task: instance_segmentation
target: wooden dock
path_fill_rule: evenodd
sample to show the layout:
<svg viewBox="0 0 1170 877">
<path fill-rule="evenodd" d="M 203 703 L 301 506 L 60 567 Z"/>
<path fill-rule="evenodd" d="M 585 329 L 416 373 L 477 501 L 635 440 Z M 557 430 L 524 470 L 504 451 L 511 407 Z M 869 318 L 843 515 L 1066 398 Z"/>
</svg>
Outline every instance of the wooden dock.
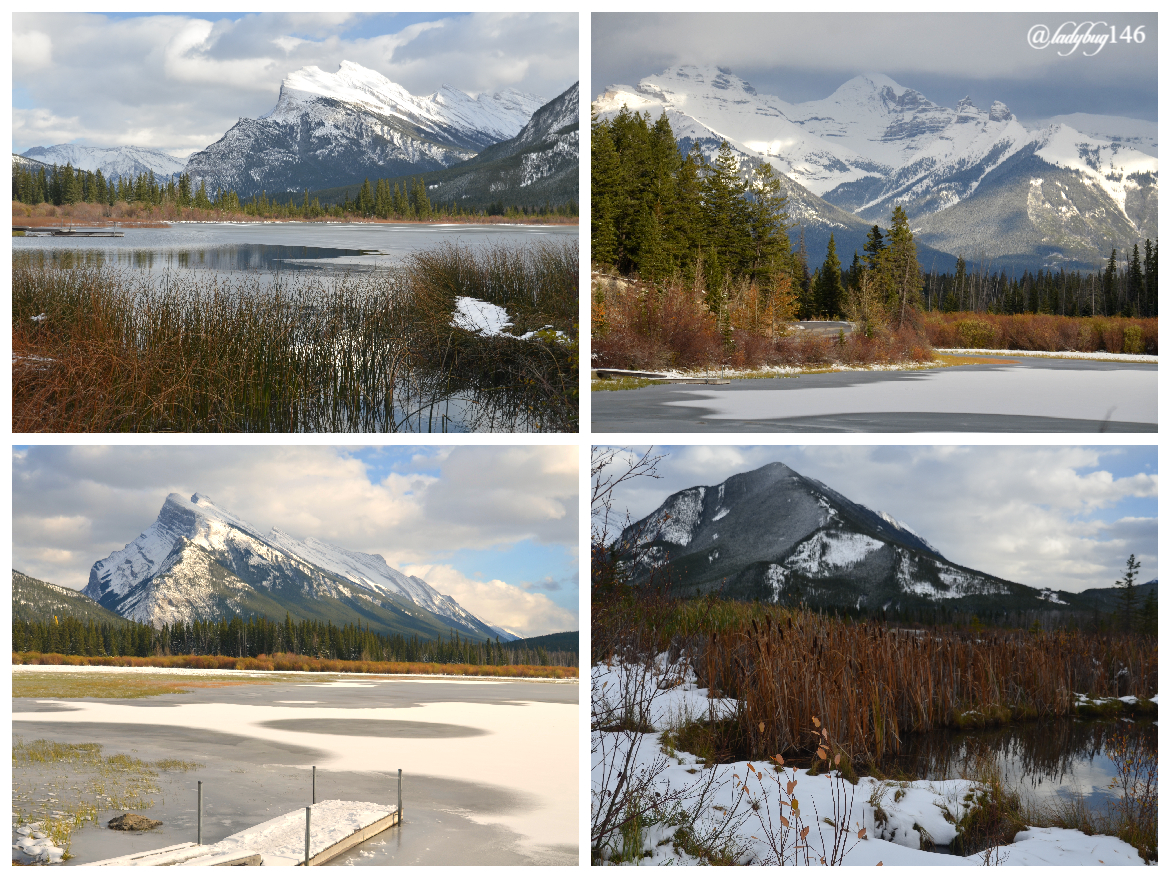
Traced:
<svg viewBox="0 0 1170 877">
<path fill-rule="evenodd" d="M 295 810 L 230 836 L 214 844 L 206 845 L 187 843 L 92 863 L 99 866 L 182 865 L 186 866 L 233 865 L 292 866 L 306 865 L 306 809 L 311 810 L 309 821 L 308 866 L 322 865 L 349 851 L 354 847 L 399 823 L 399 808 L 395 805 L 330 800 Z"/>
</svg>

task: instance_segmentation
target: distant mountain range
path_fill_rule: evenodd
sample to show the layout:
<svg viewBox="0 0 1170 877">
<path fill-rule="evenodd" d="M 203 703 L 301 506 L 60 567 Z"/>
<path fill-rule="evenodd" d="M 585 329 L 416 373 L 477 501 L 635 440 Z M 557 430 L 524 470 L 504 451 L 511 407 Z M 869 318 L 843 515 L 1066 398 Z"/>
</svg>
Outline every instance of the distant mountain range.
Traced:
<svg viewBox="0 0 1170 877">
<path fill-rule="evenodd" d="M 156 521 L 123 549 L 94 564 L 83 595 L 122 617 L 153 625 L 254 614 L 282 621 L 286 613 L 296 620 L 315 620 L 368 625 L 372 631 L 431 639 L 455 632 L 466 639 L 512 641 L 518 635 L 482 620 L 417 577 L 408 576 L 388 566 L 380 555 L 364 554 L 310 538 L 300 541 L 275 528 L 266 534 L 199 493 L 189 498 L 173 493 L 167 497 Z"/>
<path fill-rule="evenodd" d="M 441 177 L 443 186 L 467 207 L 492 195 L 510 205 L 556 203 L 577 198 L 578 118 L 579 88 L 575 85 L 552 101 L 512 89 L 473 98 L 449 85 L 428 96 L 416 96 L 377 72 L 345 60 L 333 74 L 312 65 L 293 72 L 283 80 L 274 109 L 257 119 L 240 119 L 218 141 L 184 159 L 137 147 L 100 148 L 65 145 L 28 149 L 21 158 L 101 172 L 108 178 L 151 172 L 163 180 L 187 172 L 196 188 L 202 182 L 210 192 L 232 189 L 244 198 L 265 191 L 270 195 L 308 190 L 318 193 L 361 185 L 363 179 L 403 178 L 425 174 L 428 183 L 441 171 L 458 165 L 458 172 Z"/>
<path fill-rule="evenodd" d="M 21 157 L 51 166 L 55 165 L 63 167 L 69 163 L 73 168 L 95 172 L 100 169 L 106 179 L 125 178 L 133 179 L 144 173 L 153 172 L 156 178 L 164 181 L 183 171 L 187 161 L 162 152 L 134 146 L 126 146 L 107 148 L 83 146 L 71 144 L 62 144 L 49 147 L 35 147 L 24 152 Z"/>
<path fill-rule="evenodd" d="M 624 529 L 619 540 L 627 566 L 636 582 L 654 581 L 684 597 L 715 593 L 734 599 L 868 611 L 885 610 L 908 611 L 939 606 L 990 615 L 1010 611 L 1070 609 L 1113 611 L 1115 598 L 1108 587 L 1081 594 L 1026 586 L 953 563 L 908 526 L 883 512 L 876 512 L 781 463 L 773 463 L 712 486 L 698 486 L 674 493 L 654 512 Z"/>
<path fill-rule="evenodd" d="M 761 93 L 726 68 L 684 65 L 642 79 L 637 86 L 611 85 L 593 104 L 600 117 L 612 117 L 624 106 L 656 118 L 665 111 L 683 151 L 695 144 L 710 158 L 725 139 L 734 147 L 745 169 L 764 160 L 792 181 L 792 219 L 819 243 L 833 230 L 845 262 L 857 248 L 855 226 L 886 225 L 896 203 L 909 214 L 918 242 L 935 250 L 999 264 L 1032 267 L 1044 264 L 1098 268 L 1113 247 L 1128 248 L 1138 239 L 1157 238 L 1157 125 L 1139 120 L 1087 114 L 1054 117 L 1029 131 L 1001 101 L 984 111 L 965 99 L 949 109 L 879 73 L 854 77 L 825 99 L 794 104 Z"/>
</svg>

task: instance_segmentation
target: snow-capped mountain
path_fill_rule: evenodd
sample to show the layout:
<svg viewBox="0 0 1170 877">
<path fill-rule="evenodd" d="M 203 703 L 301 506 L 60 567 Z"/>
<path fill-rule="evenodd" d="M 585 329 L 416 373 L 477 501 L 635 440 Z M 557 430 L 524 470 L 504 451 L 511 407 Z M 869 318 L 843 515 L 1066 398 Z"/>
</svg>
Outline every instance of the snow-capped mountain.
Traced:
<svg viewBox="0 0 1170 877">
<path fill-rule="evenodd" d="M 655 512 L 626 528 L 618 540 L 635 581 L 668 585 L 683 597 L 715 592 L 734 598 L 786 604 L 804 603 L 860 609 L 907 609 L 938 604 L 967 609 L 1051 609 L 1053 605 L 1069 605 L 1074 598 L 1062 591 L 1044 592 L 955 564 L 948 560 L 909 527 L 885 512 L 876 512 L 778 462 L 753 471 L 735 475 L 718 485 L 693 487 L 671 495 Z"/>
<path fill-rule="evenodd" d="M 599 116 L 611 117 L 624 107 L 656 117 L 664 110 L 684 151 L 696 142 L 709 158 L 725 139 L 749 162 L 763 160 L 813 194 L 871 224 L 886 223 L 898 203 L 921 230 L 920 241 L 947 252 L 1035 261 L 1056 253 L 1094 264 L 1114 246 L 1125 247 L 1140 238 L 1157 236 L 1157 126 L 1137 120 L 1085 114 L 1053 118 L 1039 128 L 1028 129 L 998 100 L 986 112 L 965 98 L 949 109 L 879 73 L 855 76 L 825 99 L 795 104 L 756 91 L 749 83 L 724 68 L 682 65 L 642 79 L 636 87 L 613 85 L 594 104 Z M 1075 206 L 1054 192 L 1038 197 L 1021 180 L 1043 180 L 1046 174 L 1075 178 L 1087 191 Z M 963 206 L 980 194 L 988 207 L 976 220 Z M 1073 120 L 1087 126 L 1089 134 L 1070 127 Z"/>
<path fill-rule="evenodd" d="M 153 172 L 156 178 L 164 181 L 183 171 L 186 161 L 156 150 L 133 146 L 126 146 L 106 148 L 65 144 L 47 147 L 34 147 L 24 152 L 23 156 L 51 166 L 55 164 L 61 167 L 70 164 L 73 168 L 95 172 L 100 169 L 107 180 L 121 178 L 136 179 L 140 174 Z"/>
<path fill-rule="evenodd" d="M 510 89 L 473 98 L 447 85 L 432 95 L 417 97 L 377 72 L 345 60 L 334 74 L 313 66 L 293 72 L 283 81 L 275 108 L 258 119 L 241 119 L 220 140 L 190 157 L 186 167 L 194 182 L 204 181 L 210 191 L 223 187 L 244 194 L 326 188 L 361 181 L 363 177 L 391 177 L 443 168 L 468 159 L 487 146 L 515 136 L 544 101 L 540 97 Z"/>
<path fill-rule="evenodd" d="M 516 136 L 486 148 L 468 161 L 428 177 L 427 181 L 437 200 L 475 206 L 497 200 L 510 204 L 536 206 L 548 203 L 556 205 L 577 197 L 578 187 L 580 97 L 578 82 L 535 112 Z"/>
<path fill-rule="evenodd" d="M 281 620 L 286 611 L 294 617 L 328 619 L 339 623 L 358 620 L 384 632 L 416 633 L 425 637 L 452 629 L 475 638 L 517 638 L 476 617 L 417 577 L 408 576 L 388 566 L 380 555 L 365 554 L 310 538 L 300 541 L 274 527 L 267 535 L 199 493 L 187 498 L 173 493 L 167 497 L 156 521 L 130 544 L 93 565 L 84 595 L 124 617 L 154 625 L 240 613 L 258 613 Z"/>
</svg>

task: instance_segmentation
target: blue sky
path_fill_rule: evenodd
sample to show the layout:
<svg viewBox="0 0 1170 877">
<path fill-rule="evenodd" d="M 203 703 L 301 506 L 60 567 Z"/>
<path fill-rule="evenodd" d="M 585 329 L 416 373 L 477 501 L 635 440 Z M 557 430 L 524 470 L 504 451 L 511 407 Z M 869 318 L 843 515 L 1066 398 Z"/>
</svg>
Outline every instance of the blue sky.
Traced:
<svg viewBox="0 0 1170 877">
<path fill-rule="evenodd" d="M 381 554 L 391 566 L 421 578 L 479 616 L 528 636 L 579 628 L 577 448 L 561 446 L 401 446 L 377 448 L 312 446 L 236 447 L 184 446 L 22 446 L 13 449 L 13 567 L 34 577 L 74 588 L 84 588 L 92 564 L 131 541 L 153 522 L 168 493 L 201 493 L 264 531 L 275 526 L 301 540 L 310 536 L 357 551 Z"/>
<path fill-rule="evenodd" d="M 658 465 L 660 480 L 639 479 L 615 493 L 615 509 L 637 520 L 652 512 L 671 492 L 698 485 L 716 485 L 731 475 L 777 461 L 822 482 L 851 499 L 903 521 L 954 562 L 1028 585 L 1076 591 L 1110 585 L 1119 577 L 1131 552 L 1142 563 L 1140 581 L 1157 577 L 1157 448 L 1151 445 L 1013 446 L 884 445 L 880 446 L 719 446 L 663 446 L 655 452 L 667 455 Z"/>
</svg>

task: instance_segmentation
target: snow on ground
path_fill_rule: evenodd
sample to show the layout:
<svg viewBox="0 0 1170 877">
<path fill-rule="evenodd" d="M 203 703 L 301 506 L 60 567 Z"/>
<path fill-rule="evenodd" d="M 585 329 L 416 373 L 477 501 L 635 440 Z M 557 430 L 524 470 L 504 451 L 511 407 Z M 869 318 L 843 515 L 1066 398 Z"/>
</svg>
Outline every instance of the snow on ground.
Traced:
<svg viewBox="0 0 1170 877">
<path fill-rule="evenodd" d="M 507 331 L 511 325 L 511 320 L 504 308 L 472 297 L 457 297 L 456 302 L 456 309 L 452 317 L 451 326 L 475 333 L 490 336 L 504 336 L 516 338 L 523 341 L 542 340 L 550 340 L 560 343 L 568 343 L 573 340 L 564 332 L 555 329 L 550 325 L 516 336 Z"/>
<path fill-rule="evenodd" d="M 28 864 L 38 863 L 47 864 L 54 864 L 59 863 L 63 860 L 64 850 L 54 845 L 45 832 L 40 823 L 33 823 L 26 825 L 18 826 L 13 829 L 19 839 L 13 846 L 13 861 Z"/>
<path fill-rule="evenodd" d="M 1157 422 L 1157 372 L 1153 370 L 1113 370 L 1061 369 L 1018 365 L 975 370 L 944 369 L 920 372 L 905 378 L 832 387 L 795 385 L 781 389 L 739 387 L 733 392 L 701 386 L 678 385 L 674 389 L 691 397 L 665 405 L 702 409 L 705 420 L 722 419 L 750 420 L 825 416 L 880 412 L 922 412 L 1042 417 L 1151 424 Z"/>
<path fill-rule="evenodd" d="M 505 330 L 511 325 L 511 320 L 504 308 L 475 298 L 465 296 L 456 298 L 456 308 L 452 320 L 452 326 L 472 332 L 491 336 L 506 334 Z"/>
<path fill-rule="evenodd" d="M 1157 355 L 1150 355 L 1111 353 L 1103 351 L 1091 352 L 1067 351 L 1052 352 L 1046 351 L 1029 351 L 998 349 L 970 349 L 962 348 L 946 349 L 938 348 L 937 352 L 952 355 L 990 355 L 1010 357 L 1029 357 L 1062 358 L 1092 360 L 1147 363 L 1156 364 L 1158 360 Z"/>
<path fill-rule="evenodd" d="M 956 836 L 955 824 L 969 807 L 965 798 L 979 786 L 970 780 L 895 782 L 862 777 L 855 787 L 828 774 L 810 776 L 806 770 L 780 767 L 775 763 L 743 761 L 710 766 L 689 753 L 664 748 L 661 732 L 712 712 L 717 717 L 731 715 L 737 704 L 733 698 L 710 698 L 708 690 L 697 687 L 694 674 L 684 663 L 672 665 L 661 655 L 647 672 L 630 665 L 598 665 L 591 669 L 594 708 L 620 705 L 644 680 L 649 706 L 645 711 L 654 733 L 593 732 L 591 783 L 595 797 L 610 770 L 634 746 L 639 746 L 632 776 L 665 758 L 666 766 L 654 780 L 653 791 L 664 796 L 683 789 L 683 807 L 691 814 L 696 837 L 731 823 L 730 842 L 742 864 L 775 864 L 776 852 L 766 838 L 778 830 L 781 811 L 791 816 L 794 802 L 809 830 L 813 865 L 834 847 L 832 817 L 848 829 L 844 865 L 985 865 L 984 853 L 963 857 L 919 849 L 927 837 L 935 844 L 948 845 Z M 1085 835 L 1077 830 L 1031 828 L 1018 834 L 1015 843 L 991 851 L 991 863 L 1014 865 L 1142 865 L 1136 849 L 1117 838 Z M 673 846 L 677 824 L 655 824 L 646 829 L 640 865 L 699 864 L 698 860 Z M 834 792 L 846 794 L 835 812 Z M 792 841 L 784 852 L 792 863 Z"/>
<path fill-rule="evenodd" d="M 69 711 L 27 714 L 43 721 L 50 714 L 54 723 L 145 723 L 242 735 L 327 752 L 328 758 L 314 762 L 324 770 L 394 773 L 399 767 L 408 772 L 501 787 L 524 796 L 533 806 L 524 813 L 464 813 L 475 822 L 505 825 L 534 845 L 579 844 L 578 769 L 579 705 L 516 700 L 496 703 L 452 702 L 419 703 L 411 706 L 363 708 L 254 703 L 175 703 L 167 709 L 150 709 L 148 704 L 59 699 L 52 702 L 71 707 Z M 299 719 L 336 720 L 340 731 L 348 721 L 373 720 L 403 721 L 467 726 L 487 733 L 456 739 L 395 737 L 391 744 L 381 737 L 322 734 L 264 726 L 268 722 Z M 14 671 L 108 671 L 116 668 L 14 666 Z M 367 677 L 377 686 L 400 686 L 440 680 Z M 131 668 L 142 673 L 167 672 L 156 668 Z M 282 677 L 284 673 L 245 675 Z M 196 671 L 194 675 L 210 674 L 216 671 Z M 13 718 L 24 715 L 18 706 Z"/>
</svg>

